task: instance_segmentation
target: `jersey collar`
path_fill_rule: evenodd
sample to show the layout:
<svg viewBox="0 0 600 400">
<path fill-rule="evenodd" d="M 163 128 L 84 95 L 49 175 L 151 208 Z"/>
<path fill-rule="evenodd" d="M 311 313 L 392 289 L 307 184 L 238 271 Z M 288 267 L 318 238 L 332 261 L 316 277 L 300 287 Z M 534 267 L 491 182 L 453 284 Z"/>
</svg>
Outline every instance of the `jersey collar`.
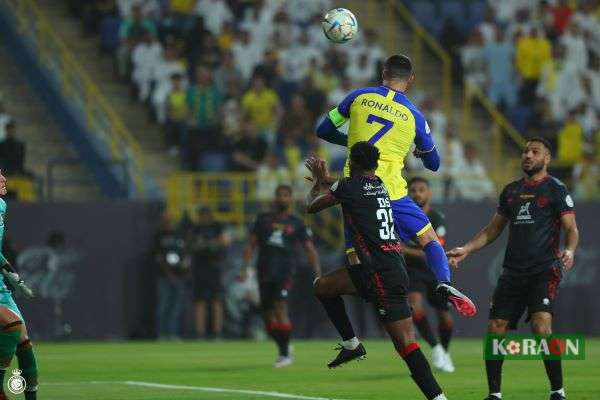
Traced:
<svg viewBox="0 0 600 400">
<path fill-rule="evenodd" d="M 524 177 L 523 180 L 525 185 L 529 187 L 534 187 L 539 185 L 544 182 L 550 178 L 550 175 L 546 173 L 543 177 L 539 179 L 534 181 L 528 180 Z"/>
</svg>

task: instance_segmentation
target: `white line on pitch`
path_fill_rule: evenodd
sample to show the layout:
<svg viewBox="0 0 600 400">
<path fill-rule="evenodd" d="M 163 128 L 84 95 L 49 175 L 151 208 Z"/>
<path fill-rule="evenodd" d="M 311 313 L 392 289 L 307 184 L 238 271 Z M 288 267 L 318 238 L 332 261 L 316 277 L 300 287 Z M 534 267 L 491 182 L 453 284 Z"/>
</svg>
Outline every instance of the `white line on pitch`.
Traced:
<svg viewBox="0 0 600 400">
<path fill-rule="evenodd" d="M 132 381 L 124 381 L 128 385 L 177 390 L 185 390 L 209 392 L 232 393 L 254 395 L 259 395 L 271 397 L 302 400 L 342 400 L 338 399 L 306 396 L 266 391 L 244 390 L 219 388 L 196 386 L 161 384 L 148 382 Z"/>
<path fill-rule="evenodd" d="M 220 393 L 231 393 L 251 395 L 257 395 L 269 397 L 300 400 L 343 400 L 326 397 L 315 397 L 277 392 L 249 390 L 208 387 L 183 385 L 163 384 L 150 382 L 136 381 L 83 381 L 79 382 L 50 382 L 42 383 L 42 385 L 60 386 L 79 385 L 121 384 L 125 385 L 134 386 L 154 388 L 176 390 L 183 390 Z"/>
</svg>

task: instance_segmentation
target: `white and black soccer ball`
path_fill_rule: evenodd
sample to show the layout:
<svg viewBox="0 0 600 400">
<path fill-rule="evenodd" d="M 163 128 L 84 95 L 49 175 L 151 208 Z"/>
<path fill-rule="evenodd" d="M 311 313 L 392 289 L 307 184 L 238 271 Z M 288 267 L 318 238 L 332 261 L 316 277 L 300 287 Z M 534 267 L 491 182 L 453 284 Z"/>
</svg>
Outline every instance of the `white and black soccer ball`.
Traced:
<svg viewBox="0 0 600 400">
<path fill-rule="evenodd" d="M 335 43 L 343 43 L 347 42 L 357 35 L 358 27 L 358 23 L 356 18 L 352 12 L 344 8 L 336 8 L 326 13 L 322 22 L 322 28 L 327 39 Z"/>
</svg>

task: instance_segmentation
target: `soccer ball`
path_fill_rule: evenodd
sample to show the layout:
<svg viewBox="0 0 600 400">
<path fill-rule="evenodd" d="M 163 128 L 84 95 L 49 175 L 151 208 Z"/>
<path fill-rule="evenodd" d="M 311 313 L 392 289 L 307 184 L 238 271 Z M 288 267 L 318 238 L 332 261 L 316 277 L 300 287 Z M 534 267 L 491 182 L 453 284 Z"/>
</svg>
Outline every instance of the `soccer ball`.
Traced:
<svg viewBox="0 0 600 400">
<path fill-rule="evenodd" d="M 355 16 L 349 10 L 342 8 L 336 8 L 326 13 L 322 22 L 322 26 L 325 36 L 331 41 L 335 43 L 344 43 L 352 39 L 356 35 L 358 28 L 358 24 Z"/>
</svg>

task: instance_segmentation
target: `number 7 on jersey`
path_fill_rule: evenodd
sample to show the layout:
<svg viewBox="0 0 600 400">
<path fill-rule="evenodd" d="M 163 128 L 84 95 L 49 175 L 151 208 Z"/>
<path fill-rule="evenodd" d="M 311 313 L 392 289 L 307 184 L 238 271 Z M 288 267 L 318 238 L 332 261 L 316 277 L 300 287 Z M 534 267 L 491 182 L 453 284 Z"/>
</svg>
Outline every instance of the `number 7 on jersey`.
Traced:
<svg viewBox="0 0 600 400">
<path fill-rule="evenodd" d="M 376 122 L 383 125 L 381 129 L 374 134 L 368 141 L 369 144 L 373 145 L 383 137 L 393 126 L 393 122 L 386 119 L 373 114 L 369 114 L 366 122 L 370 124 Z"/>
</svg>

